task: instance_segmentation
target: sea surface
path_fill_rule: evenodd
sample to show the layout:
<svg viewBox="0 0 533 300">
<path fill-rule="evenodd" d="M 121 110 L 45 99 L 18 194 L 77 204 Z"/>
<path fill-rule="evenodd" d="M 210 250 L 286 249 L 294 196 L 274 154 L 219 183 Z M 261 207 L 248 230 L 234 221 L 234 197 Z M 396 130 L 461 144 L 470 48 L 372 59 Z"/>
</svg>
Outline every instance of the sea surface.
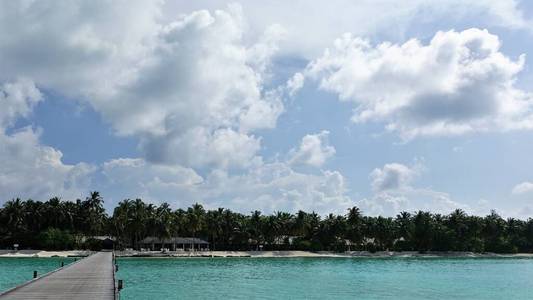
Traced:
<svg viewBox="0 0 533 300">
<path fill-rule="evenodd" d="M 118 260 L 119 268 L 116 278 L 124 280 L 124 288 L 121 294 L 121 299 L 325 299 L 533 299 L 533 259 L 521 258 L 385 258 L 181 258 L 124 258 Z M 56 268 L 61 259 L 11 259 L 0 259 L 0 291 L 30 278 L 34 269 L 44 271 Z"/>
<path fill-rule="evenodd" d="M 33 277 L 33 271 L 37 271 L 39 276 L 56 269 L 60 267 L 62 262 L 66 265 L 74 261 L 74 258 L 0 258 L 0 292 L 4 291 L 32 279 Z"/>
</svg>

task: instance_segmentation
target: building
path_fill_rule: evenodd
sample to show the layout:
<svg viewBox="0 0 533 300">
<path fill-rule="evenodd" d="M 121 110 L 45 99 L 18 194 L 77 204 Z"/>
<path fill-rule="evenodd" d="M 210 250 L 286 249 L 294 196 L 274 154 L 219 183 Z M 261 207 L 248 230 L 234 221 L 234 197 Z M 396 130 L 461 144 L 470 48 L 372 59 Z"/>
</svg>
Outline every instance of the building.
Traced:
<svg viewBox="0 0 533 300">
<path fill-rule="evenodd" d="M 189 250 L 196 250 L 205 251 L 209 250 L 209 243 L 206 241 L 198 238 L 184 237 L 173 237 L 162 240 L 162 239 L 155 237 L 147 237 L 139 242 L 139 246 L 145 249 L 149 249 L 153 251 L 158 251 L 164 249 L 169 249 L 170 251 Z"/>
</svg>

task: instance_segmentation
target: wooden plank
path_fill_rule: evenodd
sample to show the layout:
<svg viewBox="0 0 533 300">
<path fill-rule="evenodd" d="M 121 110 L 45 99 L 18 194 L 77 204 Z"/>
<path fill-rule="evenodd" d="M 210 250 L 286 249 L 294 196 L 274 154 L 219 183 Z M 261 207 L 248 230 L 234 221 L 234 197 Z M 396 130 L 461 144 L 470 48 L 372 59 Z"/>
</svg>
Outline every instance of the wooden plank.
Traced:
<svg viewBox="0 0 533 300">
<path fill-rule="evenodd" d="M 99 252 L 70 265 L 13 289 L 8 291 L 0 296 L 0 300 L 19 299 L 56 299 L 60 300 L 67 299 L 73 299 L 110 300 L 115 299 L 115 286 L 114 271 L 113 252 Z"/>
</svg>

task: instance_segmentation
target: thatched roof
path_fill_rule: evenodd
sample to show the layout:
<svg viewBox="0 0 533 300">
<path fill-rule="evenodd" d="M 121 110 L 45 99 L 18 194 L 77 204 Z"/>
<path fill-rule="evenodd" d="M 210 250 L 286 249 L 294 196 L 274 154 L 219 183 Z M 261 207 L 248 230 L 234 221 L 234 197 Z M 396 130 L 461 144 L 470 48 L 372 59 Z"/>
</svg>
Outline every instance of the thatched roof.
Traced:
<svg viewBox="0 0 533 300">
<path fill-rule="evenodd" d="M 184 237 L 173 237 L 162 240 L 160 238 L 154 237 L 147 237 L 140 241 L 141 244 L 163 244 L 161 243 L 170 244 L 194 244 L 192 243 L 199 245 L 207 245 L 210 244 L 206 241 L 198 238 Z"/>
</svg>

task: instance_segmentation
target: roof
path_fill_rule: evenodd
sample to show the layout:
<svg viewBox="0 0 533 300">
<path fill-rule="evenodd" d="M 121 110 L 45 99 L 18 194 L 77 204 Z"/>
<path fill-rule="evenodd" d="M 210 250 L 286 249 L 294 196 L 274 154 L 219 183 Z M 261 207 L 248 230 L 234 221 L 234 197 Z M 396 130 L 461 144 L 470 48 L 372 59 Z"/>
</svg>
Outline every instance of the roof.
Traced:
<svg viewBox="0 0 533 300">
<path fill-rule="evenodd" d="M 147 237 L 140 241 L 140 243 L 145 244 L 153 244 L 151 243 L 158 244 L 164 243 L 169 244 L 203 244 L 207 245 L 210 244 L 206 241 L 198 238 L 184 237 L 174 237 L 168 238 L 163 241 L 159 238 L 155 237 Z"/>
<path fill-rule="evenodd" d="M 110 236 L 90 236 L 92 237 L 88 237 L 90 238 L 103 241 L 106 240 L 116 241 L 114 240 L 116 239 Z"/>
</svg>

